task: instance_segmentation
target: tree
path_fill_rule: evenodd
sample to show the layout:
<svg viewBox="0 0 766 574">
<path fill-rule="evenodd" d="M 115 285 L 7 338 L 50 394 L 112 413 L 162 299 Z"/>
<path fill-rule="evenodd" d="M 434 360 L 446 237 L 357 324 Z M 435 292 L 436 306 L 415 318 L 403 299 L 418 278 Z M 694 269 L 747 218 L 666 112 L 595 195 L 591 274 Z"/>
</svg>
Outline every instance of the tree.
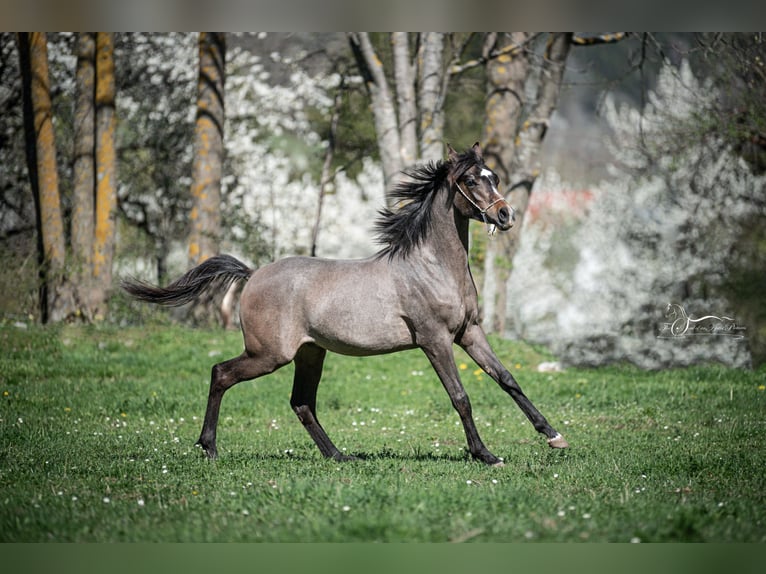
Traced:
<svg viewBox="0 0 766 574">
<path fill-rule="evenodd" d="M 485 330 L 503 333 L 507 330 L 505 293 L 513 259 L 518 249 L 524 216 L 534 184 L 541 171 L 539 153 L 560 95 L 567 58 L 573 45 L 587 45 L 616 42 L 625 38 L 623 33 L 589 37 L 577 37 L 570 33 L 551 33 L 546 36 L 521 32 L 509 34 L 490 34 L 486 36 L 483 55 L 487 63 L 487 84 L 486 117 L 484 129 L 485 155 L 487 162 L 501 177 L 506 184 L 506 194 L 516 213 L 516 224 L 510 232 L 499 236 L 488 243 L 485 256 L 483 294 L 483 326 Z M 537 53 L 536 46 L 544 38 L 545 44 L 542 54 Z M 542 64 L 534 65 L 540 59 Z"/>
<path fill-rule="evenodd" d="M 73 182 L 71 228 L 71 246 L 73 266 L 70 275 L 77 307 L 73 312 L 88 321 L 105 319 L 108 299 L 111 290 L 115 235 L 115 227 L 117 199 L 117 180 L 115 136 L 116 118 L 115 102 L 114 43 L 113 33 L 78 33 L 76 45 L 77 64 L 75 78 Z"/>
<path fill-rule="evenodd" d="M 71 294 L 64 280 L 66 251 L 56 158 L 56 149 L 52 121 L 52 112 L 48 66 L 47 41 L 45 33 L 19 33 L 18 38 L 21 71 L 23 80 L 25 129 L 27 144 L 27 164 L 35 203 L 38 234 L 38 260 L 41 271 L 40 309 L 42 322 L 59 321 L 67 315 L 71 307 Z"/>
<path fill-rule="evenodd" d="M 189 241 L 189 258 L 193 266 L 218 253 L 221 232 L 220 225 L 221 183 L 223 159 L 225 35 L 221 33 L 203 33 L 199 37 L 199 71 L 196 119 L 191 193 L 194 203 L 190 217 L 192 226 Z"/>
<path fill-rule="evenodd" d="M 25 81 L 25 109 L 27 138 L 34 142 L 28 146 L 29 175 L 38 214 L 43 291 L 47 294 L 41 298 L 41 320 L 56 322 L 76 315 L 89 320 L 104 317 L 112 277 L 111 273 L 115 234 L 116 181 L 115 122 L 115 90 L 112 33 L 82 34 L 77 38 L 76 100 L 74 106 L 74 155 L 72 179 L 71 257 L 68 258 L 53 129 L 46 39 L 45 34 L 19 34 L 20 65 Z M 67 267 L 73 260 L 75 266 Z"/>
<path fill-rule="evenodd" d="M 444 150 L 445 103 L 451 78 L 474 66 L 460 65 L 460 58 L 473 35 L 468 35 L 459 42 L 458 35 L 441 33 L 393 33 L 389 35 L 393 73 L 387 73 L 383 61 L 374 46 L 369 34 L 360 32 L 347 35 L 352 51 L 368 91 L 374 120 L 385 185 L 387 189 L 398 179 L 403 169 L 418 161 L 435 161 L 443 158 Z M 390 74 L 394 83 L 393 94 L 390 85 Z M 444 48 L 448 45 L 452 48 L 449 52 Z"/>
<path fill-rule="evenodd" d="M 91 316 L 93 274 L 92 269 L 94 236 L 95 158 L 95 109 L 94 100 L 96 80 L 96 33 L 78 33 L 77 43 L 76 92 L 74 119 L 74 152 L 71 233 L 72 251 L 77 278 L 76 285 L 76 298 L 78 307 L 85 317 Z"/>
<path fill-rule="evenodd" d="M 505 288 L 510 272 L 510 265 L 517 248 L 524 217 L 532 187 L 539 173 L 538 153 L 550 119 L 558 100 L 566 60 L 571 44 L 572 34 L 566 33 L 550 34 L 543 56 L 543 62 L 532 94 L 528 95 L 527 86 L 534 69 L 533 60 L 536 56 L 532 47 L 537 35 L 522 32 L 508 35 L 488 35 L 485 44 L 485 52 L 502 52 L 498 57 L 488 59 L 487 68 L 488 91 L 484 137 L 487 162 L 501 177 L 506 184 L 506 194 L 510 193 L 510 201 L 516 212 L 516 224 L 512 230 L 488 243 L 485 258 L 483 294 L 483 326 L 485 330 L 503 333 L 506 329 Z"/>
<path fill-rule="evenodd" d="M 114 43 L 112 33 L 98 32 L 96 44 L 96 89 L 95 93 L 96 115 L 96 179 L 95 230 L 93 260 L 93 274 L 95 290 L 93 308 L 97 318 L 105 317 L 107 298 L 111 288 L 115 233 L 116 205 L 117 197 L 115 131 L 116 122 L 115 105 Z"/>
</svg>

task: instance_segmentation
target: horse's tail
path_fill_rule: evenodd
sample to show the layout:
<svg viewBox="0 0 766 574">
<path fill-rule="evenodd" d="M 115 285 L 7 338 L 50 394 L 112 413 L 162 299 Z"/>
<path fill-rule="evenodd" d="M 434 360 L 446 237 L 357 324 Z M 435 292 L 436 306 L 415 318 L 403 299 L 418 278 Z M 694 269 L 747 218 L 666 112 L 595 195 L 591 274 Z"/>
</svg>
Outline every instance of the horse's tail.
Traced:
<svg viewBox="0 0 766 574">
<path fill-rule="evenodd" d="M 130 295 L 140 300 L 167 306 L 179 306 L 194 301 L 204 292 L 213 286 L 227 289 L 234 281 L 248 279 L 254 270 L 230 255 L 217 255 L 206 260 L 186 273 L 175 281 L 163 288 L 135 279 L 126 279 L 122 281 L 121 286 Z"/>
</svg>

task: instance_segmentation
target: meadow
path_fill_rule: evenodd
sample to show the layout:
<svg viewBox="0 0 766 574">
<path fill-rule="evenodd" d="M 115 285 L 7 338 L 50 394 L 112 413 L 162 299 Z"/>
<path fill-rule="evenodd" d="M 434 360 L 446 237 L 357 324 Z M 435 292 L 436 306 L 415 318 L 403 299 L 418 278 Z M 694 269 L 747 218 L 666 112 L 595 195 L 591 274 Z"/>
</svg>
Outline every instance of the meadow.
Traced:
<svg viewBox="0 0 766 574">
<path fill-rule="evenodd" d="M 46 328 L 3 324 L 0 335 L 0 542 L 645 542 L 766 542 L 766 448 L 766 369 L 742 372 L 713 365 L 648 373 L 627 365 L 537 373 L 537 364 L 552 359 L 543 348 L 493 338 L 493 346 L 535 404 L 571 444 L 570 450 L 550 450 L 509 397 L 458 349 L 455 353 L 483 440 L 506 464 L 501 468 L 490 468 L 469 459 L 458 418 L 424 355 L 418 351 L 362 359 L 328 355 L 318 400 L 318 417 L 336 445 L 364 459 L 343 464 L 323 459 L 288 405 L 293 368 L 232 388 L 224 398 L 218 436 L 219 460 L 209 462 L 194 445 L 201 427 L 212 364 L 241 353 L 241 334 L 170 326 Z"/>
</svg>

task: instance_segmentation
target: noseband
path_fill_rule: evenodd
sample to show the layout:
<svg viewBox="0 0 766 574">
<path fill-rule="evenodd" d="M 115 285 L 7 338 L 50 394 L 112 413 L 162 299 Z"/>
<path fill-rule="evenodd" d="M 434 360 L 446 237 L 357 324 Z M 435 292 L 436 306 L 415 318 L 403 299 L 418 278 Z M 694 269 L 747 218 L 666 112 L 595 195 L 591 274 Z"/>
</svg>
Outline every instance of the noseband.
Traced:
<svg viewBox="0 0 766 574">
<path fill-rule="evenodd" d="M 455 184 L 458 190 L 465 199 L 481 214 L 483 222 L 487 227 L 488 235 L 493 236 L 496 231 L 496 225 L 489 223 L 486 217 L 486 212 L 498 203 L 506 199 L 498 193 L 499 197 L 482 210 L 473 199 L 461 188 L 460 184 L 456 180 Z"/>
</svg>

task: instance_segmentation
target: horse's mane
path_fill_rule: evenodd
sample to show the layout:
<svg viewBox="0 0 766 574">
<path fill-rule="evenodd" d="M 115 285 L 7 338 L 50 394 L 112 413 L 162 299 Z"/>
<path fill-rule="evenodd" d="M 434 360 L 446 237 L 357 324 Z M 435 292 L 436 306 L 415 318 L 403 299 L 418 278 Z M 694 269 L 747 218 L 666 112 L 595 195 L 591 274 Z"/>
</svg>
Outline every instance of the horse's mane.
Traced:
<svg viewBox="0 0 766 574">
<path fill-rule="evenodd" d="M 465 152 L 449 159 L 426 163 L 404 171 L 406 178 L 399 182 L 388 194 L 391 204 L 398 207 L 393 209 L 385 208 L 378 211 L 378 218 L 375 224 L 377 239 L 384 247 L 378 254 L 379 257 L 387 256 L 392 259 L 398 256 L 404 258 L 425 239 L 431 229 L 433 205 L 438 191 L 443 187 L 449 187 L 448 177 L 452 172 L 452 179 L 456 180 L 474 165 L 484 166 L 483 160 L 472 148 Z M 448 188 L 447 204 L 451 204 L 455 192 Z"/>
</svg>

